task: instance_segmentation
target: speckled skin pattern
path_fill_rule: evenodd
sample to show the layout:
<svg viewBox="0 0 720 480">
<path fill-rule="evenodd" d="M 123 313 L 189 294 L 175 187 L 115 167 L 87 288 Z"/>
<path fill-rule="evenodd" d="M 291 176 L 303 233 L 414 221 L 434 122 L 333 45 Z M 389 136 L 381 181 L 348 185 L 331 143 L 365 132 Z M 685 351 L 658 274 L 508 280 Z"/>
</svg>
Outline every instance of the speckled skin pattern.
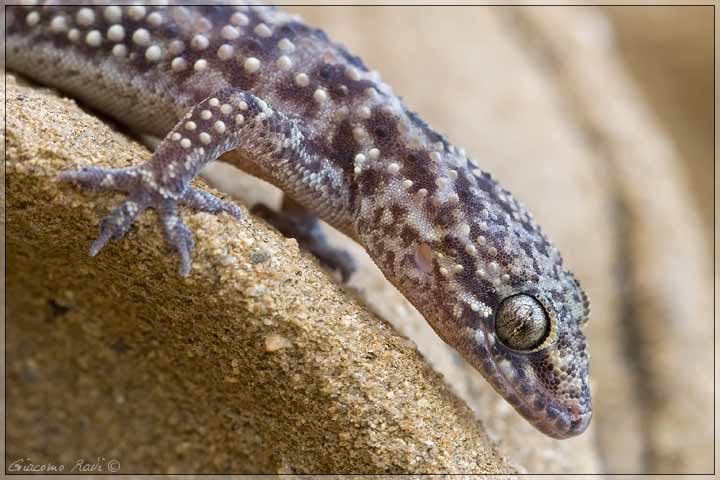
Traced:
<svg viewBox="0 0 720 480">
<path fill-rule="evenodd" d="M 165 137 L 148 163 L 125 169 L 86 168 L 63 174 L 60 179 L 93 190 L 126 191 L 128 199 L 102 221 L 100 236 L 90 249 L 93 256 L 110 240 L 119 240 L 145 208 L 157 209 L 169 244 L 181 255 L 180 273 L 189 273 L 193 236 L 176 211 L 180 203 L 208 212 L 241 215 L 239 207 L 189 185 L 202 167 L 218 157 L 276 185 L 300 205 L 359 241 L 393 284 L 417 307 L 441 338 L 463 355 L 516 410 L 544 433 L 561 439 L 583 432 L 591 420 L 587 345 L 581 330 L 589 315 L 587 298 L 559 254 L 524 207 L 486 173 L 406 107 L 376 73 L 367 69 L 362 61 L 295 16 L 267 7 L 54 6 L 35 5 L 7 7 L 7 67 L 61 90 L 137 131 Z"/>
</svg>

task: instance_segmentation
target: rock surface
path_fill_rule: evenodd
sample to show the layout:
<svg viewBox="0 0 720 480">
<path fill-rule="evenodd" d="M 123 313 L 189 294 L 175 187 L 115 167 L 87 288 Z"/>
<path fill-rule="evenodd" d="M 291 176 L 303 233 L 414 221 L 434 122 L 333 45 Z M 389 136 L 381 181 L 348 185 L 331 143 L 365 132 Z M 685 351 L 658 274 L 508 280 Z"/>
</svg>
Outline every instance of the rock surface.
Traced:
<svg viewBox="0 0 720 480">
<path fill-rule="evenodd" d="M 425 363 L 411 342 L 359 306 L 290 241 L 250 217 L 244 221 L 187 212 L 185 217 L 197 240 L 193 272 L 186 281 L 177 275 L 175 257 L 166 250 L 153 214 L 144 215 L 125 241 L 111 245 L 94 259 L 85 253 L 97 230 L 98 220 L 120 197 L 87 194 L 53 181 L 58 171 L 93 164 L 121 167 L 146 159 L 150 152 L 53 93 L 14 84 L 12 78 L 7 87 L 7 308 L 7 459 L 31 458 L 34 463 L 50 462 L 73 465 L 77 458 L 116 458 L 125 472 L 270 472 L 283 473 L 322 472 L 399 473 L 406 472 L 511 473 L 515 470 L 470 411 Z"/>
</svg>

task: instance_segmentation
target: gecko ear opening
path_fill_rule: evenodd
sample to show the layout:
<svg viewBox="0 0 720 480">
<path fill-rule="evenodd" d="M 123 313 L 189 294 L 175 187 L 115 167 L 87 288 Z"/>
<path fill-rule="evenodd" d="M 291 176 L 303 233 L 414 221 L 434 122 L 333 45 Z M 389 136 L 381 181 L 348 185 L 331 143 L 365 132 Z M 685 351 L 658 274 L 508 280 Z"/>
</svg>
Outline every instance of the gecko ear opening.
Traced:
<svg viewBox="0 0 720 480">
<path fill-rule="evenodd" d="M 426 243 L 422 243 L 418 245 L 415 251 L 415 262 L 419 270 L 425 274 L 431 274 L 433 267 L 433 258 L 431 246 Z"/>
</svg>

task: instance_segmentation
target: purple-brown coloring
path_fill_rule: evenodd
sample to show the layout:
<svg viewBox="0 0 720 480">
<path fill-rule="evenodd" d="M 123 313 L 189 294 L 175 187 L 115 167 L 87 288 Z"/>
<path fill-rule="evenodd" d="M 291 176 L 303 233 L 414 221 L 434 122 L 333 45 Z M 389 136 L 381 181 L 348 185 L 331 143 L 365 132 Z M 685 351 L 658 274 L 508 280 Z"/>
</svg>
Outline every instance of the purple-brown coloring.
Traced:
<svg viewBox="0 0 720 480">
<path fill-rule="evenodd" d="M 94 256 L 108 241 L 122 238 L 145 208 L 157 209 L 168 243 L 179 253 L 181 275 L 191 270 L 192 234 L 178 214 L 178 205 L 240 217 L 239 208 L 189 184 L 205 164 L 219 158 L 278 186 L 296 204 L 361 242 L 388 279 L 412 302 L 438 334 L 472 364 L 513 407 L 541 431 L 559 439 L 583 433 L 591 418 L 587 344 L 581 329 L 589 317 L 589 303 L 577 280 L 564 266 L 561 256 L 523 206 L 464 154 L 405 107 L 389 87 L 359 59 L 295 16 L 270 7 L 191 6 L 65 6 L 29 1 L 25 6 L 6 6 L 8 68 L 63 91 L 135 130 L 164 138 L 148 163 L 125 169 L 90 167 L 63 173 L 60 178 L 88 189 L 124 191 L 128 198 L 102 221 L 100 234 L 90 251 Z"/>
</svg>

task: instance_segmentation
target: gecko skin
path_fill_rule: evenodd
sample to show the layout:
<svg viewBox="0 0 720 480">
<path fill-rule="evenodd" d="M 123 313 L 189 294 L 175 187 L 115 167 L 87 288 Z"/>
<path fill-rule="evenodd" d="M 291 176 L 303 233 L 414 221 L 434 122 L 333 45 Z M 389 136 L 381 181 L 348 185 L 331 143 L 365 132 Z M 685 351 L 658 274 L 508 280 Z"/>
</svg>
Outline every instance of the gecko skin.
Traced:
<svg viewBox="0 0 720 480">
<path fill-rule="evenodd" d="M 123 238 L 137 216 L 147 208 L 157 209 L 168 243 L 180 254 L 180 274 L 189 273 L 193 239 L 178 213 L 178 205 L 240 217 L 240 208 L 189 185 L 203 166 L 219 158 L 279 187 L 296 203 L 359 241 L 393 284 L 413 303 L 442 339 L 458 351 L 523 416 L 545 434 L 561 439 L 583 433 L 591 418 L 587 345 L 581 329 L 590 315 L 587 297 L 559 254 L 524 207 L 486 173 L 406 107 L 375 72 L 368 71 L 362 61 L 295 16 L 269 7 L 196 6 L 59 6 L 41 5 L 7 7 L 7 67 L 65 92 L 136 130 L 165 138 L 147 163 L 124 169 L 93 167 L 61 174 L 61 179 L 92 190 L 112 190 L 127 193 L 127 200 L 105 218 L 90 254 L 96 254 L 108 241 Z"/>
</svg>

